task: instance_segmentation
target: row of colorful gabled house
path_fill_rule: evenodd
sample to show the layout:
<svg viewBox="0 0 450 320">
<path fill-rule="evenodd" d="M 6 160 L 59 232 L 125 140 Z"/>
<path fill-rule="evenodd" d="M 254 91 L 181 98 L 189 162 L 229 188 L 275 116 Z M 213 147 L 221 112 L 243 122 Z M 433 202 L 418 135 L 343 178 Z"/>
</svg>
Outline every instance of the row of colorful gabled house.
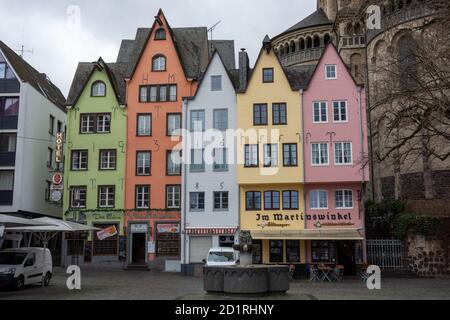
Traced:
<svg viewBox="0 0 450 320">
<path fill-rule="evenodd" d="M 240 231 L 250 231 L 253 240 L 255 264 L 297 264 L 299 272 L 305 272 L 309 263 L 342 264 L 350 275 L 366 261 L 364 222 L 362 204 L 364 185 L 368 182 L 366 112 L 364 88 L 357 85 L 334 45 L 330 41 L 317 65 L 282 67 L 269 37 L 264 38 L 258 58 L 251 69 L 247 51 L 241 50 L 236 70 L 234 42 L 226 40 L 208 40 L 207 28 L 171 28 L 160 10 L 151 28 L 138 29 L 135 40 L 123 40 L 116 63 L 106 63 L 100 58 L 96 63 L 79 63 L 67 100 L 67 131 L 65 135 L 64 203 L 64 219 L 85 223 L 98 228 L 99 232 L 67 236 L 64 240 L 65 261 L 85 264 L 136 267 L 148 266 L 194 274 L 212 247 L 230 247 L 239 242 Z"/>
</svg>

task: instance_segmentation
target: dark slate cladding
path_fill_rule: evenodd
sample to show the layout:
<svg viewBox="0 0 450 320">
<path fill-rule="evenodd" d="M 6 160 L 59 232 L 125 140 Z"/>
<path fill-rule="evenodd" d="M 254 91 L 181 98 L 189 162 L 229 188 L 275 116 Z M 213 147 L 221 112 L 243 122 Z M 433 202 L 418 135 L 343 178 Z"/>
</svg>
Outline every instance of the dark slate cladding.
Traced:
<svg viewBox="0 0 450 320">
<path fill-rule="evenodd" d="M 4 42 L 0 41 L 0 50 L 3 52 L 4 56 L 21 80 L 29 84 L 34 88 L 42 95 L 63 111 L 66 112 L 64 105 L 65 103 L 65 98 L 60 89 L 49 80 L 46 75 L 41 73 L 35 69 L 5 44 Z"/>
<path fill-rule="evenodd" d="M 228 72 L 230 79 L 232 82 L 235 89 L 238 90 L 239 88 L 239 69 L 229 69 Z"/>
<path fill-rule="evenodd" d="M 173 28 L 172 32 L 176 48 L 181 60 L 182 65 L 187 77 L 193 79 L 199 79 L 202 73 L 205 69 L 209 60 L 209 53 L 206 27 L 196 27 L 192 28 Z M 151 32 L 151 28 L 138 28 L 136 35 L 135 40 L 123 40 L 121 46 L 118 56 L 117 62 L 122 62 L 129 63 L 129 70 L 126 76 L 130 76 L 139 60 L 149 38 Z M 228 50 L 224 49 L 228 62 L 230 59 Z"/>
<path fill-rule="evenodd" d="M 74 78 L 71 85 L 66 103 L 66 105 L 73 106 L 80 96 L 83 89 L 94 69 L 94 63 L 80 62 L 76 70 Z"/>
<path fill-rule="evenodd" d="M 327 17 L 324 11 L 320 8 L 319 9 L 310 15 L 293 26 L 282 33 L 281 35 L 294 31 L 310 27 L 324 25 L 329 25 L 333 23 L 327 18 Z"/>
<path fill-rule="evenodd" d="M 65 105 L 74 105 L 77 101 L 81 94 L 86 84 L 89 80 L 94 70 L 96 63 L 92 63 L 80 62 L 75 74 L 75 76 L 70 89 L 68 98 Z M 107 72 L 111 75 L 111 84 L 116 92 L 120 104 L 125 104 L 126 91 L 124 79 L 128 71 L 128 63 L 106 63 L 105 66 L 107 68 Z"/>
<path fill-rule="evenodd" d="M 234 45 L 234 41 L 232 40 L 210 40 L 209 43 L 210 56 L 217 50 L 219 53 L 225 66 L 228 70 L 232 70 L 236 68 L 235 50 Z"/>
<path fill-rule="evenodd" d="M 291 87 L 293 91 L 294 90 L 306 89 L 307 88 L 316 68 L 316 65 L 300 65 L 302 66 L 297 66 L 285 67 L 284 70 Z"/>
<path fill-rule="evenodd" d="M 133 49 L 134 44 L 134 40 L 122 40 L 121 46 L 118 54 L 117 61 L 119 63 L 127 63 L 131 62 L 131 56 Z"/>
<path fill-rule="evenodd" d="M 206 27 L 199 27 L 195 28 L 172 28 L 176 47 L 182 63 L 187 78 L 195 79 L 199 79 L 202 73 L 207 67 L 209 60 L 208 39 Z"/>
</svg>

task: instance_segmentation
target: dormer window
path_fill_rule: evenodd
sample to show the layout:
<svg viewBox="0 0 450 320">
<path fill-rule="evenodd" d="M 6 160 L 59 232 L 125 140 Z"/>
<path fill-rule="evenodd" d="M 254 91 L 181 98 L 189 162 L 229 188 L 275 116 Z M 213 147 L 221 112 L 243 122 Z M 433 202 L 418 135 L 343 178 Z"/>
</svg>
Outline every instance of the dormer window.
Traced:
<svg viewBox="0 0 450 320">
<path fill-rule="evenodd" d="M 273 83 L 274 81 L 274 69 L 272 68 L 266 68 L 264 69 L 263 70 L 263 83 Z"/>
<path fill-rule="evenodd" d="M 166 40 L 166 31 L 162 28 L 160 29 L 158 29 L 155 34 L 155 40 Z"/>
<path fill-rule="evenodd" d="M 326 79 L 329 80 L 333 79 L 337 79 L 337 76 L 336 65 L 326 65 Z"/>
<path fill-rule="evenodd" d="M 105 83 L 101 81 L 96 81 L 98 82 L 94 82 L 91 89 L 91 96 L 94 97 L 105 97 L 106 95 L 106 87 Z"/>
<path fill-rule="evenodd" d="M 152 64 L 152 70 L 153 72 L 157 72 L 166 71 L 166 57 L 162 55 L 157 55 L 153 57 Z"/>
</svg>

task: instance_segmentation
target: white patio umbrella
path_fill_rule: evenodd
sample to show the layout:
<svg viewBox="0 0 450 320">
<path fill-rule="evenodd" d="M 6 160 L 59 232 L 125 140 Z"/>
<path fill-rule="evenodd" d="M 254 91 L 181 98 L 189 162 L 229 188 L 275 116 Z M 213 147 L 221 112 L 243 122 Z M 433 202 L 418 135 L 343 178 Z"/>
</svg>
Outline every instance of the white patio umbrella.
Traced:
<svg viewBox="0 0 450 320">
<path fill-rule="evenodd" d="M 58 234 L 61 233 L 67 233 L 87 231 L 101 230 L 97 228 L 68 221 L 64 221 L 48 217 L 33 219 L 35 222 L 45 224 L 25 227 L 17 227 L 7 228 L 7 230 L 12 231 L 28 233 L 32 233 L 36 235 L 43 243 L 44 247 L 43 256 L 44 254 L 44 262 L 45 260 L 45 253 L 47 248 L 48 242 Z M 42 278 L 42 286 L 44 286 L 45 275 L 43 271 Z"/>
<path fill-rule="evenodd" d="M 38 221 L 35 219 L 27 219 L 9 215 L 4 214 L 0 214 L 0 225 L 2 225 L 6 228 L 14 227 L 29 226 L 38 226 L 47 225 L 50 223 L 46 222 L 42 222 Z"/>
</svg>

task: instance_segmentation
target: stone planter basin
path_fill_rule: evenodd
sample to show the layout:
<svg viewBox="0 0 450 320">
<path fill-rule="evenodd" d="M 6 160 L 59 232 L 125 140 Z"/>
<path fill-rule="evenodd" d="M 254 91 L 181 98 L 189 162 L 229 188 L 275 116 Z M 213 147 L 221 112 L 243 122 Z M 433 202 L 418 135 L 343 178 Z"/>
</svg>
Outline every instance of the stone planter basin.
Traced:
<svg viewBox="0 0 450 320">
<path fill-rule="evenodd" d="M 289 289 L 289 266 L 250 266 L 246 267 L 238 266 L 232 266 L 228 267 L 204 267 L 204 290 L 210 293 L 245 294 L 255 294 L 286 293 Z"/>
</svg>

